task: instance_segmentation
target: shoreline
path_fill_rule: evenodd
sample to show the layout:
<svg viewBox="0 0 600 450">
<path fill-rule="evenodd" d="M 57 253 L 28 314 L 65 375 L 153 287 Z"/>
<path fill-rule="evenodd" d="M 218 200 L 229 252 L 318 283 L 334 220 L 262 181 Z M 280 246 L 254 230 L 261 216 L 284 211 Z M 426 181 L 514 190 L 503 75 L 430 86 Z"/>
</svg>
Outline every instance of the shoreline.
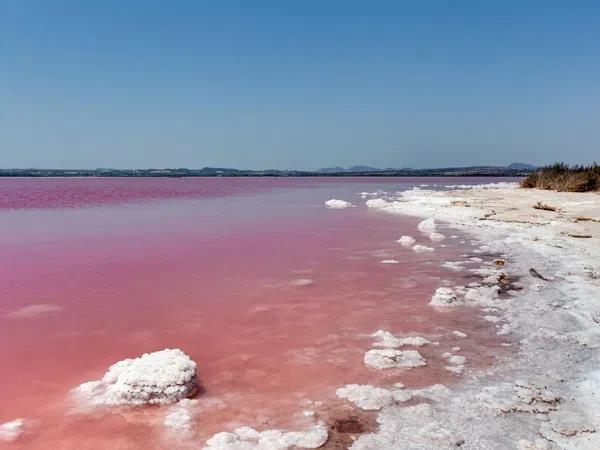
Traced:
<svg viewBox="0 0 600 450">
<path fill-rule="evenodd" d="M 511 279 L 518 280 L 522 289 L 503 299 L 493 295 L 471 295 L 465 303 L 478 304 L 498 317 L 497 331 L 515 340 L 519 351 L 514 356 L 500 359 L 490 370 L 466 371 L 462 382 L 451 391 L 414 406 L 386 406 L 378 414 L 379 432 L 358 437 L 352 449 L 398 448 L 423 449 L 427 448 L 506 449 L 600 449 L 600 409 L 594 404 L 600 393 L 600 350 L 600 268 L 598 264 L 600 252 L 600 194 L 561 193 L 517 188 L 513 186 L 483 186 L 460 190 L 436 191 L 419 188 L 366 201 L 368 206 L 379 211 L 434 219 L 467 232 L 483 244 L 477 251 L 506 254 L 506 264 L 502 269 Z M 557 211 L 545 211 L 532 208 L 539 201 L 555 206 Z"/>
</svg>

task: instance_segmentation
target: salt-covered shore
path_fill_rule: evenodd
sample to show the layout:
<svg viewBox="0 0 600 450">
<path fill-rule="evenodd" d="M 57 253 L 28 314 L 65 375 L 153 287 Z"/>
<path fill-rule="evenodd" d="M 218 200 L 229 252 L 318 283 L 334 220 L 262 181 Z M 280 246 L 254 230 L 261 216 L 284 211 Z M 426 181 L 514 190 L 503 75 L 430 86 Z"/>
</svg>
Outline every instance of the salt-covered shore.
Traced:
<svg viewBox="0 0 600 450">
<path fill-rule="evenodd" d="M 464 304 L 478 304 L 490 312 L 489 321 L 494 323 L 498 333 L 512 340 L 515 353 L 509 357 L 501 357 L 491 369 L 464 371 L 461 382 L 450 390 L 440 388 L 432 395 L 419 391 L 406 392 L 413 401 L 408 405 L 393 399 L 398 396 L 396 388 L 390 387 L 389 393 L 378 391 L 372 392 L 380 399 L 377 432 L 358 437 L 352 447 L 356 450 L 373 449 L 494 449 L 599 449 L 600 443 L 600 198 L 598 194 L 563 193 L 518 189 L 516 184 L 502 184 L 476 187 L 462 186 L 455 190 L 429 190 L 425 187 L 369 199 L 366 205 L 383 212 L 416 216 L 468 232 L 473 239 L 466 253 L 476 256 L 502 255 L 496 267 L 482 266 L 479 272 L 483 283 L 444 289 L 435 295 L 431 305 L 460 308 Z M 370 392 L 363 388 L 353 395 L 372 409 L 374 402 L 364 397 Z M 556 211 L 533 209 L 537 201 L 555 207 Z M 503 282 L 514 287 L 499 295 Z M 459 271 L 462 263 L 458 261 L 449 263 Z M 353 398 L 347 391 L 341 391 L 346 398 Z"/>
</svg>

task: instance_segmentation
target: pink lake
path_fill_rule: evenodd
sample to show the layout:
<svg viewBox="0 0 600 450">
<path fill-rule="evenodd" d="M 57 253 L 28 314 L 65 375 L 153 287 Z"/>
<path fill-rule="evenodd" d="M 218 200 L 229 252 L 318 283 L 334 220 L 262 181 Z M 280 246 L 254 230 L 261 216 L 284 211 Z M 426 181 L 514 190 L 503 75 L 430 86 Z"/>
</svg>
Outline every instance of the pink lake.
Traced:
<svg viewBox="0 0 600 450">
<path fill-rule="evenodd" d="M 334 389 L 348 383 L 387 385 L 400 381 L 408 386 L 461 382 L 459 377 L 443 369 L 442 353 L 459 344 L 472 367 L 493 364 L 494 354 L 504 351 L 492 325 L 482 320 L 480 311 L 440 314 L 427 304 L 443 280 L 465 285 L 465 274 L 442 268 L 442 262 L 459 260 L 471 247 L 471 240 L 452 229 L 441 232 L 461 238 L 447 239 L 430 254 L 418 254 L 394 242 L 403 234 L 413 235 L 419 243 L 433 244 L 416 230 L 418 219 L 386 214 L 366 208 L 358 192 L 383 190 L 393 192 L 421 184 L 461 184 L 497 181 L 492 179 L 422 178 L 262 178 L 116 179 L 0 179 L 0 399 L 0 424 L 22 416 L 31 425 L 24 438 L 14 443 L 0 443 L 0 448 L 56 449 L 137 449 L 200 448 L 210 435 L 246 424 L 258 429 L 275 428 L 302 429 L 308 423 L 301 411 L 311 409 L 329 424 L 343 411 Z M 100 378 L 114 362 L 165 348 L 180 348 L 197 362 L 202 391 L 197 397 L 201 408 L 193 441 L 173 441 L 163 431 L 164 408 L 122 408 L 80 413 L 69 399 L 69 391 L 83 382 Z M 428 362 L 425 367 L 408 370 L 371 370 L 362 365 L 363 354 L 372 347 L 369 335 L 380 328 L 401 334 L 418 334 L 441 343 L 419 349 Z M 332 197 L 350 201 L 358 207 L 339 210 L 325 209 L 324 202 Z M 452 329 L 469 333 L 469 339 L 452 338 Z M 399 264 L 381 264 L 383 259 L 397 259 Z M 299 287 L 297 280 L 307 279 L 313 284 Z M 323 448 L 335 448 L 340 443 L 330 442 Z"/>
</svg>

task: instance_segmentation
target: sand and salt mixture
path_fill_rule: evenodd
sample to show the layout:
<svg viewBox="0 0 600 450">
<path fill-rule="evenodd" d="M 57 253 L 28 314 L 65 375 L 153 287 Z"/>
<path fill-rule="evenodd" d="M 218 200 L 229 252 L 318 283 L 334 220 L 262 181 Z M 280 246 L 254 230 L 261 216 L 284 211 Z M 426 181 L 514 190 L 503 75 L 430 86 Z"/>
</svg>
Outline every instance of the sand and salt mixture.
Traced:
<svg viewBox="0 0 600 450">
<path fill-rule="evenodd" d="M 171 448 L 200 448 L 224 450 L 318 448 L 389 449 L 600 449 L 600 408 L 597 404 L 600 391 L 599 350 L 600 336 L 600 197 L 596 194 L 560 194 L 516 189 L 512 184 L 501 184 L 482 186 L 457 186 L 439 190 L 426 186 L 396 193 L 362 193 L 356 198 L 322 200 L 330 210 L 357 209 L 365 205 L 377 214 L 400 214 L 422 218 L 412 235 L 397 236 L 395 245 L 414 256 L 423 257 L 443 251 L 449 243 L 459 240 L 464 252 L 460 259 L 440 263 L 448 275 L 423 303 L 436 315 L 475 314 L 493 335 L 496 350 L 494 364 L 478 364 L 470 358 L 478 353 L 472 343 L 483 324 L 471 329 L 446 329 L 416 333 L 409 330 L 375 329 L 363 338 L 362 363 L 368 375 L 333 389 L 330 398 L 307 400 L 294 427 L 276 428 L 264 423 L 236 424 L 203 440 L 197 440 L 202 421 L 218 404 L 203 395 L 199 377 L 203 368 L 179 349 L 166 349 L 120 361 L 109 367 L 101 379 L 74 386 L 69 396 L 76 414 L 102 414 L 113 408 L 138 411 L 143 417 L 144 408 L 154 408 L 153 429 L 161 429 Z M 24 417 L 0 424 L 0 445 L 25 445 L 38 424 Z M 426 367 L 445 374 L 446 383 L 419 384 L 419 371 Z M 297 289 L 312 289 L 314 280 L 300 276 L 289 284 Z M 539 200 L 557 207 L 557 212 L 534 210 L 531 206 Z M 391 270 L 402 260 L 382 255 L 379 262 Z M 128 421 L 140 416 L 123 413 Z"/>
</svg>

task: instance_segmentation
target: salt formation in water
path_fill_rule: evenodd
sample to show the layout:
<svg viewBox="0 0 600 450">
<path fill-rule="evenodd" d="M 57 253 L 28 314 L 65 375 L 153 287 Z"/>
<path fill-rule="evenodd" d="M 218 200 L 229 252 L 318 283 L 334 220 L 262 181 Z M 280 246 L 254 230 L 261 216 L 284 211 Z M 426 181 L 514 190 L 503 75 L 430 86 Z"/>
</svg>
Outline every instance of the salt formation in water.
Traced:
<svg viewBox="0 0 600 450">
<path fill-rule="evenodd" d="M 382 264 L 398 264 L 400 261 L 393 259 L 386 259 L 381 261 Z"/>
<path fill-rule="evenodd" d="M 332 199 L 325 201 L 326 208 L 327 207 L 333 209 L 342 209 L 351 207 L 355 207 L 352 203 L 345 201 L 337 199 Z"/>
<path fill-rule="evenodd" d="M 431 252 L 435 250 L 431 247 L 430 247 L 423 245 L 417 244 L 412 247 L 413 251 L 415 251 L 416 253 L 420 253 Z"/>
<path fill-rule="evenodd" d="M 443 287 L 439 287 L 436 291 L 429 303 L 430 305 L 435 306 L 452 306 L 458 303 L 458 299 L 452 288 Z"/>
<path fill-rule="evenodd" d="M 391 333 L 383 330 L 379 330 L 372 334 L 372 337 L 379 339 L 374 345 L 381 347 L 390 348 L 396 348 L 404 346 L 422 346 L 430 343 L 430 341 L 422 337 L 418 336 L 410 336 L 403 338 L 398 338 Z"/>
<path fill-rule="evenodd" d="M 194 431 L 194 418 L 193 407 L 197 405 L 198 400 L 188 399 L 187 398 L 180 401 L 170 409 L 164 419 L 163 425 L 178 439 L 184 438 L 188 438 L 192 436 Z"/>
<path fill-rule="evenodd" d="M 13 442 L 17 440 L 24 432 L 25 427 L 25 423 L 24 419 L 19 418 L 6 423 L 0 424 L 0 442 Z"/>
<path fill-rule="evenodd" d="M 167 349 L 145 354 L 138 358 L 122 360 L 111 366 L 101 380 L 83 383 L 72 391 L 77 399 L 88 405 L 106 405 L 110 406 L 127 405 L 133 406 L 151 404 L 159 405 L 173 403 L 191 396 L 197 391 L 196 364 L 185 353 L 178 349 Z"/>
<path fill-rule="evenodd" d="M 429 237 L 431 241 L 437 242 L 445 240 L 445 236 L 443 234 L 436 232 L 431 232 L 433 233 L 429 233 L 428 237 Z"/>
<path fill-rule="evenodd" d="M 301 278 L 299 279 L 294 280 L 290 283 L 294 286 L 301 287 L 305 287 L 314 285 L 314 280 L 307 278 Z"/>
<path fill-rule="evenodd" d="M 420 231 L 425 234 L 429 234 L 435 232 L 436 230 L 436 226 L 437 226 L 434 219 L 430 218 L 423 221 L 419 223 L 417 227 L 419 231 Z"/>
<path fill-rule="evenodd" d="M 336 395 L 340 398 L 346 399 L 355 404 L 360 409 L 369 411 L 378 410 L 393 403 L 394 399 L 392 392 L 389 390 L 368 385 L 364 385 L 350 384 L 336 390 Z"/>
<path fill-rule="evenodd" d="M 367 366 L 379 369 L 398 368 L 412 368 L 426 365 L 425 359 L 421 356 L 419 352 L 415 350 L 404 350 L 404 351 L 392 349 L 371 349 L 364 354 L 364 364 Z"/>
<path fill-rule="evenodd" d="M 218 433 L 211 437 L 206 443 L 204 450 L 285 450 L 293 448 L 302 448 L 309 449 L 318 448 L 322 446 L 327 442 L 328 436 L 327 426 L 322 422 L 318 422 L 306 431 L 298 432 L 275 430 L 268 430 L 261 432 L 249 427 L 241 427 L 236 429 L 232 432 L 224 432 Z"/>
<path fill-rule="evenodd" d="M 404 246 L 411 246 L 417 241 L 411 236 L 404 235 L 402 236 L 395 242 L 399 243 Z"/>
<path fill-rule="evenodd" d="M 33 304 L 15 310 L 8 313 L 6 315 L 7 318 L 16 319 L 34 319 L 44 315 L 61 311 L 63 308 L 55 305 L 47 304 Z"/>
</svg>

